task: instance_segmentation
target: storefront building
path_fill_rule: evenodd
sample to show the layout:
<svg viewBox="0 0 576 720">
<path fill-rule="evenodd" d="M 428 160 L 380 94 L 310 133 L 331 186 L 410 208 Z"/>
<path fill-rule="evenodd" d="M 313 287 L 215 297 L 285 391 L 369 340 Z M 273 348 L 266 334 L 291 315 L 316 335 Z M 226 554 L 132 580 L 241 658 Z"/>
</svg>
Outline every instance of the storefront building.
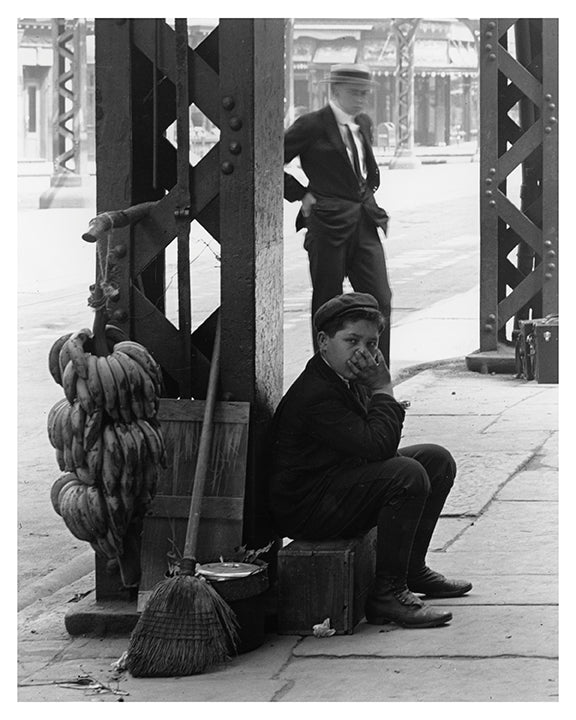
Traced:
<svg viewBox="0 0 576 720">
<path fill-rule="evenodd" d="M 332 64 L 358 62 L 369 66 L 377 83 L 369 110 L 378 128 L 378 145 L 393 144 L 393 128 L 397 123 L 395 77 L 397 58 L 397 45 L 392 19 L 330 20 L 294 19 L 292 42 L 294 116 L 317 109 L 327 102 L 327 85 L 318 81 L 326 77 Z M 478 61 L 476 42 L 477 21 L 452 19 L 424 19 L 419 20 L 414 43 L 414 139 L 416 145 L 438 146 L 474 140 L 478 130 Z"/>
<path fill-rule="evenodd" d="M 23 161 L 52 161 L 53 149 L 53 66 L 54 54 L 52 36 L 52 20 L 48 18 L 28 18 L 18 20 L 18 160 Z M 86 24 L 86 91 L 84 95 L 87 107 L 83 109 L 87 141 L 87 156 L 89 161 L 94 161 L 95 143 L 94 98 L 94 38 L 93 21 L 89 20 Z"/>
<path fill-rule="evenodd" d="M 321 107 L 327 100 L 328 86 L 318 81 L 327 77 L 331 64 L 357 62 L 367 64 L 371 69 L 377 84 L 372 95 L 369 111 L 377 127 L 376 144 L 384 148 L 393 146 L 397 111 L 395 80 L 397 49 L 392 19 L 306 19 L 287 20 L 286 65 L 286 122 L 303 113 Z M 439 146 L 474 140 L 478 130 L 478 92 L 477 21 L 453 19 L 423 19 L 419 21 L 414 45 L 414 139 L 417 146 Z M 52 20 L 48 18 L 28 18 L 18 20 L 18 158 L 22 161 L 51 161 L 53 150 L 52 101 L 53 63 Z M 86 128 L 88 161 L 93 162 L 95 143 L 94 120 L 94 45 L 93 20 L 86 21 L 87 88 L 84 94 L 86 105 L 84 119 Z M 201 144 L 216 141 L 218 132 L 196 107 L 191 106 L 191 127 Z M 218 20 L 190 19 L 190 43 L 193 48 L 212 31 Z"/>
</svg>

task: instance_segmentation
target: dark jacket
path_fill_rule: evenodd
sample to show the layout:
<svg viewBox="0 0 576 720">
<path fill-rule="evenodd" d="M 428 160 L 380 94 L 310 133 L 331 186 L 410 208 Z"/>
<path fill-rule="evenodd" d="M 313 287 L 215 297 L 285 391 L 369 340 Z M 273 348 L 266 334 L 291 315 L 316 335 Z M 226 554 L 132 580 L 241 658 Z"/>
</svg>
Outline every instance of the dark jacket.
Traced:
<svg viewBox="0 0 576 720">
<path fill-rule="evenodd" d="M 370 398 L 367 390 L 359 386 L 360 398 L 355 395 L 317 353 L 310 361 L 280 402 L 271 424 L 271 470 L 269 492 L 270 511 L 280 529 L 296 527 L 312 513 L 316 503 L 330 483 L 331 471 L 368 462 L 388 459 L 396 456 L 406 411 L 392 396 L 378 393 Z"/>
<path fill-rule="evenodd" d="M 362 207 L 378 226 L 386 230 L 388 215 L 375 201 L 374 194 L 380 183 L 379 170 L 372 149 L 372 122 L 366 114 L 359 115 L 356 119 L 363 137 L 366 156 L 367 173 L 366 186 L 362 187 L 355 174 L 332 109 L 329 105 L 298 118 L 286 132 L 284 142 L 284 160 L 286 164 L 299 155 L 302 169 L 309 180 L 309 186 L 305 187 L 290 174 L 284 172 L 284 197 L 291 202 L 299 200 L 309 191 L 317 200 L 310 217 L 306 219 L 299 213 L 296 222 L 297 229 L 304 227 L 329 235 L 333 240 L 346 239 L 357 225 Z"/>
</svg>

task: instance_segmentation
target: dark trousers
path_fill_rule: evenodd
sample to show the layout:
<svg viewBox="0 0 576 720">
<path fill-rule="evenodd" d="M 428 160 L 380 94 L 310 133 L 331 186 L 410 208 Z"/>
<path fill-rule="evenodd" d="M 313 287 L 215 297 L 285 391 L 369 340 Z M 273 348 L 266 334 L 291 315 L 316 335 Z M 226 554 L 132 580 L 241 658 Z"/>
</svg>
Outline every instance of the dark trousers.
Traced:
<svg viewBox="0 0 576 720">
<path fill-rule="evenodd" d="M 437 522 L 456 475 L 456 464 L 450 453 L 441 446 L 433 444 L 419 444 L 399 449 L 399 456 L 383 461 L 374 462 L 351 468 L 343 468 L 331 475 L 329 488 L 308 519 L 305 527 L 299 534 L 300 539 L 315 540 L 354 537 L 377 526 L 377 543 L 376 576 L 384 578 L 415 575 L 424 567 L 426 554 Z"/>
<path fill-rule="evenodd" d="M 304 246 L 309 255 L 310 274 L 313 288 L 312 305 L 312 316 L 323 303 L 343 292 L 343 280 L 348 277 L 354 291 L 368 293 L 374 296 L 386 321 L 386 326 L 380 337 L 379 345 L 388 366 L 390 362 L 390 336 L 391 292 L 389 284 L 384 251 L 376 226 L 370 217 L 362 210 L 357 229 L 346 241 L 334 242 L 330 237 L 307 230 Z M 318 349 L 315 331 L 312 327 L 314 351 Z"/>
</svg>

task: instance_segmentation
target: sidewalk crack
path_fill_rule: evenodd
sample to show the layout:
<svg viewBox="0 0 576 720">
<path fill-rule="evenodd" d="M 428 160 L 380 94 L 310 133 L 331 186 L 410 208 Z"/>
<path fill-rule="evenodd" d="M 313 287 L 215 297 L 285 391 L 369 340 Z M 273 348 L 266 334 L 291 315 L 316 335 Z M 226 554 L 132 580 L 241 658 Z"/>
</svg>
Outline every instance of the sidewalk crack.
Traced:
<svg viewBox="0 0 576 720">
<path fill-rule="evenodd" d="M 275 692 L 270 701 L 271 702 L 277 702 L 281 700 L 295 685 L 295 680 L 287 680 L 284 684 L 279 690 Z"/>
</svg>

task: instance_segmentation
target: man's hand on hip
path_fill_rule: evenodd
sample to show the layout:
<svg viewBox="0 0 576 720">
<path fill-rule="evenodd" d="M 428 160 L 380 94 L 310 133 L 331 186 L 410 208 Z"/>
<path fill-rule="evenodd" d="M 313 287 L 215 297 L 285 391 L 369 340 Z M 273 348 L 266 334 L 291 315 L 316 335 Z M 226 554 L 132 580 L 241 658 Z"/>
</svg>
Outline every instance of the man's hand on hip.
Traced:
<svg viewBox="0 0 576 720">
<path fill-rule="evenodd" d="M 302 203 L 302 215 L 307 219 L 310 215 L 312 210 L 312 206 L 316 203 L 316 199 L 309 191 L 303 197 L 301 201 Z"/>
</svg>

